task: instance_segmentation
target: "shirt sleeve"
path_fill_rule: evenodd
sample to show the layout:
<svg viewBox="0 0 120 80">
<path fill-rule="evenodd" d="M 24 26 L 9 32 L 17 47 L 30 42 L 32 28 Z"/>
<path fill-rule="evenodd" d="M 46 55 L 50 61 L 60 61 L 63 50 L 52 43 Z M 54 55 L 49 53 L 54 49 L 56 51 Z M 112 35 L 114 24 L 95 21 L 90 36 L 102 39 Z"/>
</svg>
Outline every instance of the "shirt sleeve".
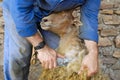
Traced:
<svg viewBox="0 0 120 80">
<path fill-rule="evenodd" d="M 90 40 L 94 41 L 98 43 L 98 32 L 97 34 L 98 30 L 98 15 L 100 4 L 100 0 L 86 0 L 85 4 L 81 7 L 81 20 L 83 24 L 80 28 L 80 36 L 79 34 L 80 38 L 84 39 L 89 40 Z"/>
<path fill-rule="evenodd" d="M 15 23 L 16 27 L 17 30 L 20 36 L 25 37 L 31 36 L 35 34 L 37 32 L 37 28 L 36 25 L 37 27 L 34 16 L 34 12 L 33 7 L 34 9 L 33 3 L 34 5 L 34 0 L 8 0 L 10 1 L 9 4 L 10 2 L 9 8 L 11 9 L 9 9 Z"/>
</svg>

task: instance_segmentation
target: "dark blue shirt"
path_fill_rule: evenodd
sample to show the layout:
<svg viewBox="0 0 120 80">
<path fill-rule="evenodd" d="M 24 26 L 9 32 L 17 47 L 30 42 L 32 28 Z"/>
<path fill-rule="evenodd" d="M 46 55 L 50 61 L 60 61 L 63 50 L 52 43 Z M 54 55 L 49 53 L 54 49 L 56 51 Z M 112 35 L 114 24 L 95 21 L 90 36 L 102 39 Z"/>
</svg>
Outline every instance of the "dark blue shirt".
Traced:
<svg viewBox="0 0 120 80">
<path fill-rule="evenodd" d="M 72 8 L 73 7 L 81 5 L 81 21 L 83 22 L 83 26 L 80 27 L 80 38 L 94 41 L 98 42 L 98 35 L 97 31 L 98 25 L 98 15 L 100 4 L 100 0 L 4 0 L 3 2 L 3 6 L 9 10 L 13 18 L 16 25 L 17 30 L 20 36 L 24 37 L 28 37 L 34 35 L 37 31 L 37 27 L 36 23 L 41 21 L 42 18 L 48 15 L 53 11 L 59 11 Z M 65 1 L 65 3 L 63 6 L 62 1 Z"/>
</svg>

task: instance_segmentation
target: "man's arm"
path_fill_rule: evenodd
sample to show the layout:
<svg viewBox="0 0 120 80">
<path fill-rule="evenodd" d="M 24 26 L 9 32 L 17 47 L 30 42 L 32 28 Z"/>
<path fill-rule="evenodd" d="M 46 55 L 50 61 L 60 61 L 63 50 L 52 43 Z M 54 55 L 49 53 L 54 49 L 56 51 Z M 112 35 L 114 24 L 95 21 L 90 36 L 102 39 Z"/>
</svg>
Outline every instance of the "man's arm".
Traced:
<svg viewBox="0 0 120 80">
<path fill-rule="evenodd" d="M 37 50 L 38 54 L 37 56 L 40 61 L 41 62 L 43 67 L 47 69 L 47 68 L 52 69 L 50 68 L 55 68 L 57 66 L 56 62 L 56 58 L 59 57 L 64 58 L 64 57 L 58 54 L 52 49 L 46 45 L 41 49 Z M 35 35 L 28 37 L 25 38 L 34 46 L 37 46 L 39 43 L 43 41 L 43 39 L 41 38 L 39 33 L 36 33 Z"/>
<path fill-rule="evenodd" d="M 17 31 L 18 31 L 19 35 L 27 39 L 33 46 L 37 46 L 37 45 L 44 40 L 42 38 L 37 31 L 37 27 L 35 18 L 34 9 L 34 5 L 33 7 L 34 1 L 35 0 L 10 0 L 10 9 L 9 9 L 15 23 Z M 38 54 L 38 58 L 42 64 L 43 67 L 48 68 L 52 68 L 56 67 L 56 61 L 57 55 L 55 51 L 46 45 L 42 48 L 43 49 L 37 50 Z"/>
<path fill-rule="evenodd" d="M 88 77 L 89 77 L 95 74 L 96 72 L 97 74 L 98 68 L 98 50 L 97 43 L 93 41 L 87 40 L 85 40 L 85 44 L 89 52 L 88 55 L 87 55 L 83 58 L 82 65 L 79 72 L 77 73 L 80 74 L 81 74 L 82 71 L 87 68 L 88 72 Z"/>
<path fill-rule="evenodd" d="M 34 5 L 33 7 L 34 1 L 35 0 L 10 0 L 9 9 L 11 14 L 16 26 L 16 29 L 20 36 L 25 37 L 31 36 L 35 34 L 37 31 L 37 27 L 35 18 L 34 9 Z"/>
<path fill-rule="evenodd" d="M 98 49 L 97 45 L 98 41 L 98 32 L 97 34 L 98 28 L 98 15 L 100 4 L 100 0 L 86 0 L 85 4 L 82 6 L 81 11 L 81 21 L 83 22 L 83 26 L 80 27 L 80 38 L 84 39 L 85 43 L 86 46 L 89 52 L 88 55 L 86 55 L 82 62 L 82 64 L 81 68 L 79 72 L 79 74 L 81 73 L 83 69 L 87 67 L 88 69 L 88 76 L 91 76 L 97 72 L 98 68 Z"/>
<path fill-rule="evenodd" d="M 98 16 L 100 4 L 100 0 L 85 0 L 86 2 L 85 3 L 81 8 L 81 20 L 83 24 L 84 25 L 80 27 L 80 38 L 87 40 L 91 40 L 96 42 L 97 44 L 98 42 Z"/>
</svg>

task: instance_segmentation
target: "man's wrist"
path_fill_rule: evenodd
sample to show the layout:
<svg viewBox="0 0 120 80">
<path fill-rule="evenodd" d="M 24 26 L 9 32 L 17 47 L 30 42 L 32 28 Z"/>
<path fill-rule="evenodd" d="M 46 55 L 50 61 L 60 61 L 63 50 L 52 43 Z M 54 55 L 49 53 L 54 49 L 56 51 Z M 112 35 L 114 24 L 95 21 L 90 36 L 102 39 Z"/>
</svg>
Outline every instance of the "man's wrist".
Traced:
<svg viewBox="0 0 120 80">
<path fill-rule="evenodd" d="M 36 47 L 35 45 L 34 49 L 37 50 L 44 48 L 46 44 L 45 41 L 40 42 Z"/>
<path fill-rule="evenodd" d="M 85 43 L 86 48 L 87 47 L 89 54 L 89 55 L 93 55 L 96 56 L 94 55 L 98 56 L 98 45 L 95 41 L 85 40 L 84 39 Z"/>
</svg>

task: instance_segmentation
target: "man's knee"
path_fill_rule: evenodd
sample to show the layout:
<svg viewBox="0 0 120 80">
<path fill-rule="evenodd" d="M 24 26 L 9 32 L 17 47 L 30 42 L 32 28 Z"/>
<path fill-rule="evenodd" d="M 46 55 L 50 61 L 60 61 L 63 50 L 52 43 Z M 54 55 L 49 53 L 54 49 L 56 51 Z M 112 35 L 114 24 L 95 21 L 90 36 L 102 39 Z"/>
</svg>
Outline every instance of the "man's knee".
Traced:
<svg viewBox="0 0 120 80">
<path fill-rule="evenodd" d="M 27 63 L 26 63 L 25 57 L 20 59 L 16 59 L 12 60 L 14 59 L 10 60 L 9 67 L 9 72 L 12 80 L 27 80 L 29 71 L 29 66 L 30 66 L 29 62 Z"/>
</svg>

